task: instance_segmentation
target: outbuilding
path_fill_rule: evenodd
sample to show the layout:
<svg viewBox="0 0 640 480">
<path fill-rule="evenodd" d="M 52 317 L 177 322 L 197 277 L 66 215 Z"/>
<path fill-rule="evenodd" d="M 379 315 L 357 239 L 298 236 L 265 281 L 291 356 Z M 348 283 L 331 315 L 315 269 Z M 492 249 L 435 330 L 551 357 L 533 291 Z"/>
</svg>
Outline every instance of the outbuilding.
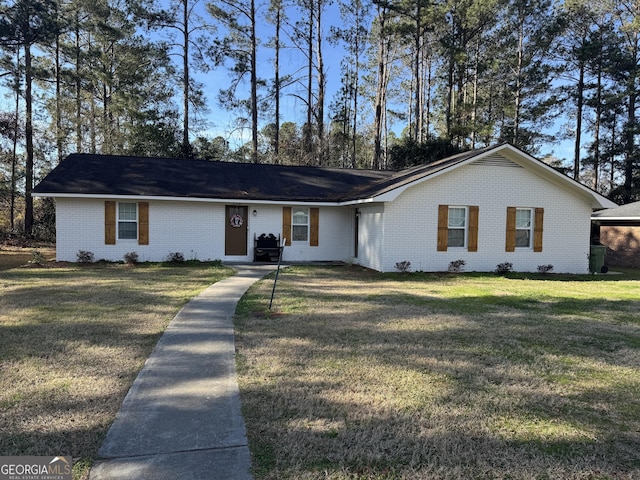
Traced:
<svg viewBox="0 0 640 480">
<path fill-rule="evenodd" d="M 596 212 L 591 216 L 594 223 L 596 240 L 601 244 L 607 247 L 606 256 L 606 263 L 610 266 L 640 268 L 640 201 L 613 208 L 607 209 Z"/>
</svg>

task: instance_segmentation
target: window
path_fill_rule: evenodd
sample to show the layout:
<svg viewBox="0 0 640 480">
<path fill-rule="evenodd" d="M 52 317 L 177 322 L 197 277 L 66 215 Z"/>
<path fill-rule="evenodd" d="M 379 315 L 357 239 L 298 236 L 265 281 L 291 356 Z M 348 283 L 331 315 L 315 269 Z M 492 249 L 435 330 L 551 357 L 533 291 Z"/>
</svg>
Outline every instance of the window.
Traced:
<svg viewBox="0 0 640 480">
<path fill-rule="evenodd" d="M 292 241 L 308 241 L 309 225 L 309 210 L 306 208 L 294 208 L 292 214 Z"/>
<path fill-rule="evenodd" d="M 118 203 L 118 239 L 137 239 L 138 232 L 137 217 L 137 203 Z"/>
<path fill-rule="evenodd" d="M 515 244 L 516 248 L 531 248 L 532 228 L 533 225 L 532 220 L 532 210 L 528 209 L 516 208 L 516 233 Z"/>
<path fill-rule="evenodd" d="M 137 239 L 139 245 L 149 245 L 149 202 L 127 203 L 119 203 L 108 199 L 105 203 L 105 245 L 115 245 L 117 239 L 128 240 L 133 240 Z"/>
<path fill-rule="evenodd" d="M 438 205 L 438 228 L 437 251 L 447 251 L 448 247 L 457 248 L 466 248 L 468 252 L 478 252 L 478 232 L 479 210 L 479 206 L 458 206 Z"/>
<path fill-rule="evenodd" d="M 529 208 L 507 207 L 506 232 L 506 244 L 505 251 L 509 252 L 513 252 L 518 248 L 527 248 L 531 249 L 535 252 L 543 252 L 543 244 L 544 208 Z"/>
<path fill-rule="evenodd" d="M 308 242 L 310 247 L 315 247 L 319 246 L 319 208 L 283 207 L 282 218 L 282 233 L 284 237 L 286 246 L 290 246 L 292 241 L 303 242 Z"/>
<path fill-rule="evenodd" d="M 466 207 L 449 207 L 448 212 L 448 238 L 447 243 L 448 247 L 457 247 L 464 248 L 466 244 L 467 215 L 467 211 Z"/>
</svg>

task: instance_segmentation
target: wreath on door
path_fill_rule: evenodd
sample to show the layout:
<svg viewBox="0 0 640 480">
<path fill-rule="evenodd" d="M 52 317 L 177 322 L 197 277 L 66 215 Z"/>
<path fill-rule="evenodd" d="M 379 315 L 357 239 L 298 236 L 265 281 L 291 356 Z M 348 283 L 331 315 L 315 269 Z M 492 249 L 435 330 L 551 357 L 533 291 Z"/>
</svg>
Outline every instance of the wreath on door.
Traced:
<svg viewBox="0 0 640 480">
<path fill-rule="evenodd" d="M 243 224 L 243 220 L 242 216 L 238 214 L 235 214 L 230 217 L 229 221 L 231 226 L 235 228 L 241 228 Z"/>
</svg>

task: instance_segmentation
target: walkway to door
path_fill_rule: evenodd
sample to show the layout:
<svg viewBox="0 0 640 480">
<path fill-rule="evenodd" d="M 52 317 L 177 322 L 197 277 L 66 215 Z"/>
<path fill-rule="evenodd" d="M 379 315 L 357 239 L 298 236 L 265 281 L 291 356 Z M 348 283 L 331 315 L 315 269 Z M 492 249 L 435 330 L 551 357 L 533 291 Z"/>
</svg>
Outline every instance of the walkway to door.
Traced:
<svg viewBox="0 0 640 480">
<path fill-rule="evenodd" d="M 118 480 L 126 478 L 164 480 L 183 478 L 193 480 L 251 480 L 250 468 L 251 464 L 244 421 L 241 415 L 239 389 L 236 381 L 233 318 L 238 301 L 251 285 L 275 269 L 275 265 L 233 264 L 236 275 L 213 284 L 185 306 L 171 322 L 129 391 L 98 453 L 101 458 L 91 471 L 90 480 Z"/>
</svg>

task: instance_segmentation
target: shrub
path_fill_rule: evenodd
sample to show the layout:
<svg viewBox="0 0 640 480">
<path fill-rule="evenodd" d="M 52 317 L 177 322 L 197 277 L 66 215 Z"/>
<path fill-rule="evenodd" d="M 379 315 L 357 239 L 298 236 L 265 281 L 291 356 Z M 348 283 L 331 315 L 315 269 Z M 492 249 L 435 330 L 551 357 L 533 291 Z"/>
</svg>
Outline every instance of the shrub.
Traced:
<svg viewBox="0 0 640 480">
<path fill-rule="evenodd" d="M 553 265 L 549 264 L 547 265 L 539 265 L 537 268 L 538 273 L 546 274 L 551 272 L 553 269 Z"/>
<path fill-rule="evenodd" d="M 466 263 L 464 260 L 458 259 L 459 260 L 452 261 L 449 263 L 448 270 L 449 273 L 457 273 L 462 272 Z"/>
<path fill-rule="evenodd" d="M 32 257 L 30 261 L 28 263 L 41 266 L 45 264 L 46 263 L 46 259 L 43 254 L 39 251 L 35 249 L 32 253 Z"/>
<path fill-rule="evenodd" d="M 497 265 L 495 272 L 495 273 L 500 274 L 504 274 L 509 273 L 513 271 L 513 264 L 510 262 L 505 262 Z"/>
<path fill-rule="evenodd" d="M 174 252 L 169 254 L 167 258 L 169 262 L 173 262 L 176 263 L 180 262 L 184 262 L 185 260 L 183 253 L 179 252 Z"/>
<path fill-rule="evenodd" d="M 133 251 L 134 252 L 129 252 L 124 255 L 124 262 L 130 265 L 133 265 L 137 263 L 139 258 L 137 252 Z"/>
<path fill-rule="evenodd" d="M 78 263 L 93 263 L 94 261 L 94 253 L 90 251 L 79 250 L 77 253 L 77 259 Z"/>
<path fill-rule="evenodd" d="M 395 265 L 396 270 L 398 270 L 398 272 L 405 273 L 410 271 L 411 267 L 411 262 L 409 261 L 403 261 L 401 262 L 397 262 Z"/>
</svg>

